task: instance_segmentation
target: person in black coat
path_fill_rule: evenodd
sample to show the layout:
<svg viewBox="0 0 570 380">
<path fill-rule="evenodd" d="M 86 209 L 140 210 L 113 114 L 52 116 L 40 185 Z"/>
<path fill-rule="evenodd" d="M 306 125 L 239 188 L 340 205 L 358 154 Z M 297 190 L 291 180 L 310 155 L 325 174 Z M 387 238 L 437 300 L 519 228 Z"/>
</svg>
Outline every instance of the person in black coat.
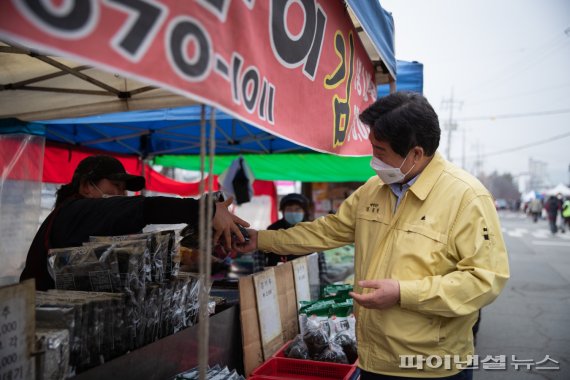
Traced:
<svg viewBox="0 0 570 380">
<path fill-rule="evenodd" d="M 55 287 L 55 283 L 48 271 L 48 249 L 79 246 L 88 241 L 90 236 L 113 236 L 139 233 L 147 224 L 168 224 L 185 223 L 197 225 L 199 218 L 199 201 L 194 199 L 185 199 L 166 197 L 125 196 L 127 191 L 141 191 L 145 185 L 144 177 L 128 174 L 120 161 L 110 156 L 100 155 L 87 157 L 78 164 L 70 183 L 62 186 L 57 190 L 55 207 L 40 227 L 33 240 L 28 253 L 25 267 L 20 277 L 20 281 L 35 277 L 37 290 L 47 290 Z M 230 213 L 227 207 L 231 204 L 232 198 L 225 201 L 215 203 L 212 225 L 214 230 L 214 241 L 223 240 L 226 247 L 230 249 L 232 233 L 242 242 L 243 237 L 237 225 L 248 226 L 247 222 Z"/>
<path fill-rule="evenodd" d="M 282 218 L 267 227 L 268 230 L 272 230 L 287 229 L 297 224 L 297 223 L 309 220 L 309 200 L 304 195 L 296 193 L 292 193 L 283 197 L 280 202 L 280 211 L 284 214 Z M 273 253 L 266 253 L 266 266 L 275 266 L 280 262 L 286 262 L 295 259 L 299 255 L 288 255 L 286 256 Z"/>
<path fill-rule="evenodd" d="M 558 232 L 558 228 L 556 224 L 558 214 L 561 210 L 561 199 L 553 195 L 551 195 L 546 202 L 545 207 L 547 213 L 550 229 L 553 235 Z"/>
</svg>

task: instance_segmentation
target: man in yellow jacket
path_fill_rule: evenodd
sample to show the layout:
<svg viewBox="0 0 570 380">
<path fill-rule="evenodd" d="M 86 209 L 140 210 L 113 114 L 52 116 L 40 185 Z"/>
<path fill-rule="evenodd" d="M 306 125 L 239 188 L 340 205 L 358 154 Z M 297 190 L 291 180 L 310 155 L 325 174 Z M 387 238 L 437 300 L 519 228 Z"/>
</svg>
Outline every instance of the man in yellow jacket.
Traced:
<svg viewBox="0 0 570 380">
<path fill-rule="evenodd" d="M 492 196 L 477 179 L 447 161 L 437 151 L 441 131 L 436 113 L 424 97 L 414 93 L 395 93 L 378 100 L 360 115 L 360 120 L 371 128 L 369 138 L 373 153 L 371 165 L 378 175 L 370 179 L 343 202 L 337 213 L 297 225 L 287 230 L 250 232 L 249 244 L 235 247 L 243 253 L 257 249 L 281 253 L 302 254 L 355 243 L 355 286 L 352 295 L 355 301 L 359 363 L 362 372 L 361 379 L 424 378 L 472 379 L 472 370 L 464 369 L 474 353 L 472 327 L 476 321 L 479 309 L 493 301 L 499 294 L 509 277 L 508 258 Z"/>
</svg>

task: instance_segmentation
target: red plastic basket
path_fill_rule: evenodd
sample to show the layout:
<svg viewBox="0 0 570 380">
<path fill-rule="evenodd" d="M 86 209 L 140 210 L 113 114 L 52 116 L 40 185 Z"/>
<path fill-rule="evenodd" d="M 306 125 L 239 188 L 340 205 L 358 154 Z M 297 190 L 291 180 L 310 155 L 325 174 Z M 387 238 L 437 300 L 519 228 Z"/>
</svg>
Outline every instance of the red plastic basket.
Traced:
<svg viewBox="0 0 570 380">
<path fill-rule="evenodd" d="M 284 352 L 289 345 L 294 341 L 292 340 L 290 340 L 284 344 L 279 350 L 272 355 L 272 357 L 285 357 L 285 353 Z"/>
<path fill-rule="evenodd" d="M 254 370 L 250 379 L 285 380 L 317 380 L 321 379 L 336 380 L 349 380 L 357 368 L 353 365 L 323 362 L 275 357 L 268 360 Z"/>
</svg>

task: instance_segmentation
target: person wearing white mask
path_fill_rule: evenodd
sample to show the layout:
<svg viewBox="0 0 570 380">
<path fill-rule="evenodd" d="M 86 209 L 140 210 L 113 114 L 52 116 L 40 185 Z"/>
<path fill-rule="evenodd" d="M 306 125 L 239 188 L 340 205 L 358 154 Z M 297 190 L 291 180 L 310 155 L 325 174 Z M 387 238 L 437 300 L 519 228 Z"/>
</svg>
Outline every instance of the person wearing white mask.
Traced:
<svg viewBox="0 0 570 380">
<path fill-rule="evenodd" d="M 233 244 L 238 251 L 247 252 L 255 249 L 300 254 L 334 248 L 351 243 L 355 244 L 355 285 L 352 294 L 355 304 L 359 364 L 362 380 L 429 378 L 455 380 L 472 380 L 473 372 L 460 362 L 467 363 L 474 353 L 473 326 L 482 307 L 494 301 L 504 287 L 509 277 L 508 258 L 493 197 L 476 178 L 449 162 L 437 152 L 441 133 L 437 115 L 425 97 L 412 92 L 396 92 L 378 100 L 360 114 L 359 119 L 370 128 L 371 167 L 377 173 L 344 201 L 336 213 L 281 231 L 261 231 L 249 230 L 250 240 L 244 244 Z M 435 365 L 421 360 L 435 356 Z"/>
<path fill-rule="evenodd" d="M 56 194 L 56 200 L 54 209 L 42 224 L 32 242 L 20 280 L 35 278 L 37 291 L 54 288 L 55 283 L 48 271 L 48 262 L 47 258 L 49 249 L 78 246 L 89 240 L 89 236 L 112 236 L 138 233 L 148 224 L 166 224 L 187 223 L 197 226 L 199 217 L 199 200 L 188 198 L 126 196 L 128 191 L 141 191 L 145 185 L 145 178 L 127 173 L 121 162 L 116 158 L 105 155 L 88 156 L 80 162 L 74 172 L 71 182 L 60 187 Z M 229 212 L 228 207 L 232 199 L 222 202 L 216 202 L 212 219 L 215 243 L 221 239 L 227 248 L 231 248 L 232 233 L 239 240 L 244 240 L 237 224 L 248 227 L 248 223 Z"/>
</svg>

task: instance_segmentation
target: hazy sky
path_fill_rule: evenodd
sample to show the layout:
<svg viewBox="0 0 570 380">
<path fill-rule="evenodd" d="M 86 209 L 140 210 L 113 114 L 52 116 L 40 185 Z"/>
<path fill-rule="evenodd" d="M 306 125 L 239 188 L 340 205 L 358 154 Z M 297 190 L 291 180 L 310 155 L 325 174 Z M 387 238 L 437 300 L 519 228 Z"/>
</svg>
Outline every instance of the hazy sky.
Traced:
<svg viewBox="0 0 570 380">
<path fill-rule="evenodd" d="M 453 115 L 459 128 L 452 133 L 451 156 L 453 162 L 462 166 L 463 150 L 465 146 L 465 168 L 475 174 L 477 170 L 477 157 L 481 157 L 482 165 L 479 170 L 489 173 L 496 170 L 501 174 L 508 172 L 518 177 L 529 171 L 529 158 L 547 163 L 546 177 L 553 184 L 569 182 L 570 148 L 570 0 L 381 0 L 382 6 L 393 14 L 396 33 L 396 55 L 398 59 L 419 61 L 424 64 L 424 94 L 438 112 L 442 128 L 441 152 L 447 154 L 447 133 L 445 125 L 451 115 L 442 100 L 450 98 L 453 90 L 455 104 Z M 518 117 L 501 118 L 504 114 Z"/>
</svg>

